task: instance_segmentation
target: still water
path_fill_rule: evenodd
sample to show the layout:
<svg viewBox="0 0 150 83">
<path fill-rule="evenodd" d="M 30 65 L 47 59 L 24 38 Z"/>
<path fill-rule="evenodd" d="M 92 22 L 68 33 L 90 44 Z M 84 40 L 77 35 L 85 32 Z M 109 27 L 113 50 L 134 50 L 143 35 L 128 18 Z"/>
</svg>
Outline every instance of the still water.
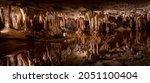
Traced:
<svg viewBox="0 0 150 83">
<path fill-rule="evenodd" d="M 109 34 L 98 36 L 88 36 L 82 35 L 79 37 L 75 37 L 68 39 L 57 40 L 51 41 L 46 40 L 44 41 L 32 41 L 13 39 L 1 39 L 0 42 L 0 65 L 3 66 L 55 66 L 76 66 L 80 65 L 87 66 L 117 66 L 124 65 L 122 66 L 131 65 L 137 66 L 136 65 L 142 66 L 145 65 L 150 65 L 150 37 L 149 32 L 134 32 L 136 33 L 128 32 L 117 32 L 113 34 Z"/>
</svg>

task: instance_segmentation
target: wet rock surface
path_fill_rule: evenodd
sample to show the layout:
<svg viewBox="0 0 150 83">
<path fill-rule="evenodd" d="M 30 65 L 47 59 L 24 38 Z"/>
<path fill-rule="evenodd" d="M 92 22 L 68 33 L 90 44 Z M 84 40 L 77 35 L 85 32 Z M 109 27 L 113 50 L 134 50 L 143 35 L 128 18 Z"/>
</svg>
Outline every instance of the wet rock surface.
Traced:
<svg viewBox="0 0 150 83">
<path fill-rule="evenodd" d="M 149 57 L 150 52 L 149 48 L 150 48 L 149 44 L 150 40 L 149 41 L 150 36 L 147 36 L 147 39 L 143 41 L 142 39 L 135 39 L 138 37 L 143 38 L 143 34 L 139 33 L 138 34 L 132 41 L 128 41 L 128 43 L 124 44 L 121 41 L 120 43 L 116 42 L 110 37 L 107 34 L 107 38 L 102 40 L 103 37 L 95 36 L 82 36 L 71 39 L 54 40 L 53 42 L 51 41 L 36 41 L 32 43 L 30 42 L 25 42 L 21 41 L 20 43 L 17 43 L 21 40 L 13 42 L 15 40 L 11 41 L 9 40 L 1 41 L 0 46 L 0 61 L 1 65 L 31 65 L 48 65 L 46 66 L 55 65 L 62 65 L 71 66 L 75 65 L 92 66 L 132 66 L 130 65 L 137 66 L 149 66 L 150 64 L 150 55 Z M 114 37 L 121 36 L 123 36 L 118 38 L 122 38 L 125 40 L 131 39 L 130 36 L 126 37 L 125 37 L 119 33 Z M 106 39 L 108 38 L 113 40 L 113 41 L 109 42 L 102 42 L 109 39 Z M 113 42 L 115 46 L 113 46 L 109 45 Z"/>
</svg>

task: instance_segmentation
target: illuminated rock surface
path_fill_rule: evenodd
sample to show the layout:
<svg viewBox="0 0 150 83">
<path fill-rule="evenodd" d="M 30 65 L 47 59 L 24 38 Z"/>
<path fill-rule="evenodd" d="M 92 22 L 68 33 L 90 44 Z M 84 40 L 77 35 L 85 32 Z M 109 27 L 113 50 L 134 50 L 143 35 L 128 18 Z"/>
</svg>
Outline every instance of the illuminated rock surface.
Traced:
<svg viewBox="0 0 150 83">
<path fill-rule="evenodd" d="M 0 0 L 1 3 L 0 8 L 0 39 L 1 37 L 0 46 L 0 65 L 29 65 L 27 66 L 36 65 L 94 65 L 98 66 L 105 65 L 115 66 L 126 65 L 150 65 L 150 56 L 149 58 L 150 50 L 150 38 L 149 34 L 150 28 L 150 20 L 149 1 L 143 0 L 131 0 L 129 1 L 125 0 L 119 1 L 121 0 L 52 0 L 50 1 L 46 0 L 42 0 L 42 2 L 34 0 L 27 2 L 30 0 L 17 0 L 13 1 L 9 0 Z M 34 41 L 35 38 L 39 41 Z"/>
</svg>

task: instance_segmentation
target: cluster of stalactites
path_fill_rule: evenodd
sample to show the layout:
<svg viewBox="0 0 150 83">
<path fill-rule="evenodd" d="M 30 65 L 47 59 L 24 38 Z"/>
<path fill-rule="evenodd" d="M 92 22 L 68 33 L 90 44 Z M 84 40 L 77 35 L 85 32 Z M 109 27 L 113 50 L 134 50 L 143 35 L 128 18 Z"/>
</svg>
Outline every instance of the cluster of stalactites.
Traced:
<svg viewBox="0 0 150 83">
<path fill-rule="evenodd" d="M 5 7 L 1 7 L 0 10 L 0 16 L 1 20 L 4 24 L 4 26 L 5 26 L 3 31 L 1 32 L 5 32 L 6 31 L 7 33 L 8 28 L 10 28 L 18 30 L 23 30 L 24 29 L 25 31 L 26 27 L 25 23 L 26 21 L 26 16 L 25 11 L 21 8 L 17 6 L 9 6 L 9 5 Z"/>
<path fill-rule="evenodd" d="M 103 32 L 104 33 L 111 32 L 117 30 L 140 30 L 140 29 L 148 26 L 149 24 L 150 26 L 150 15 L 149 13 L 137 15 L 137 14 L 131 16 L 117 15 L 106 14 L 100 11 L 95 11 L 97 12 L 92 11 L 80 12 L 73 12 L 66 13 L 62 11 L 63 12 L 40 12 L 42 11 L 38 12 L 31 11 L 32 9 L 27 8 L 23 8 L 16 6 L 8 6 L 4 7 L 1 7 L 0 10 L 0 16 L 1 20 L 4 24 L 5 28 L 0 32 L 8 32 L 6 31 L 10 28 L 17 30 L 30 31 L 37 31 L 39 32 L 43 30 L 49 32 L 47 33 L 55 34 L 59 34 L 65 32 L 74 32 L 78 34 L 81 33 L 88 32 L 91 34 L 99 33 Z"/>
</svg>

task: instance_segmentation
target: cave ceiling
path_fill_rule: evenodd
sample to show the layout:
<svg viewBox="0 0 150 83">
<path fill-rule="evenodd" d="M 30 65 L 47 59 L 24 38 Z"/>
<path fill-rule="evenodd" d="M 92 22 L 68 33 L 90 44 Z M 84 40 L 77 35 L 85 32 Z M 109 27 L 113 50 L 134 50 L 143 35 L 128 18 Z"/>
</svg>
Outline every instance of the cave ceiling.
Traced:
<svg viewBox="0 0 150 83">
<path fill-rule="evenodd" d="M 12 5 L 16 4 L 20 6 L 27 7 L 33 7 L 39 9 L 37 8 L 42 9 L 53 10 L 57 11 L 69 9 L 74 9 L 85 8 L 91 10 L 95 10 L 112 9 L 121 9 L 125 8 L 125 7 L 129 9 L 138 8 L 147 8 L 149 9 L 150 0 L 0 0 L 0 5 L 4 5 L 8 4 Z"/>
</svg>

